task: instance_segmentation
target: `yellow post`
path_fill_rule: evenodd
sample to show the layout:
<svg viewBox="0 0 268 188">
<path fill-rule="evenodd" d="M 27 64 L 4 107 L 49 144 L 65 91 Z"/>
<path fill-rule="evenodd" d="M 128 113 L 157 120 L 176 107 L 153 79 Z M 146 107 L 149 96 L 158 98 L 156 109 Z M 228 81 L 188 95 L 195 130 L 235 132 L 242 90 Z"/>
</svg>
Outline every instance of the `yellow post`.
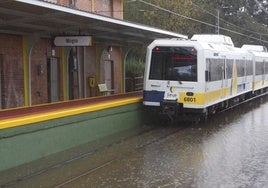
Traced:
<svg viewBox="0 0 268 188">
<path fill-rule="evenodd" d="M 91 3 L 91 12 L 95 12 L 95 0 L 92 0 Z"/>
<path fill-rule="evenodd" d="M 123 14 L 124 16 L 123 12 L 125 11 L 123 9 L 124 5 L 123 4 L 123 0 L 121 0 L 120 5 L 121 3 L 121 9 L 120 7 L 121 11 L 120 9 L 121 13 L 121 17 L 122 21 L 124 18 Z"/>
<path fill-rule="evenodd" d="M 30 105 L 29 102 L 29 56 L 27 44 L 27 39 L 24 35 L 22 38 L 22 48 L 23 64 L 24 81 L 24 106 L 28 106 Z"/>
</svg>

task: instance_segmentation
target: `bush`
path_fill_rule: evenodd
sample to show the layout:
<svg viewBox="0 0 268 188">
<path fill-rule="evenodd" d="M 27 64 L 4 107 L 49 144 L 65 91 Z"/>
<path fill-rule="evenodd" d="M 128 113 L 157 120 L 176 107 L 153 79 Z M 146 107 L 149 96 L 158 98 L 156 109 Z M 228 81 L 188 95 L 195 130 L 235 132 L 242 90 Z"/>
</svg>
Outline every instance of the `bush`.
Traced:
<svg viewBox="0 0 268 188">
<path fill-rule="evenodd" d="M 135 59 L 137 58 L 132 57 L 132 58 L 127 59 L 126 64 L 125 71 L 126 69 L 126 74 L 127 76 L 140 75 L 144 73 L 144 70 L 145 66 L 143 62 L 139 60 Z"/>
</svg>

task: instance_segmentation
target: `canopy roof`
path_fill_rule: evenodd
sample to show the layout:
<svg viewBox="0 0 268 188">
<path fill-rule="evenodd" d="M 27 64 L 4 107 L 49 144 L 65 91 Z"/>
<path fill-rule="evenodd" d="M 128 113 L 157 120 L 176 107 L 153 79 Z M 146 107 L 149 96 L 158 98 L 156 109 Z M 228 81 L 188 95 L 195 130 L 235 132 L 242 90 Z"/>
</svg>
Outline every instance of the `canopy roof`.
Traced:
<svg viewBox="0 0 268 188">
<path fill-rule="evenodd" d="M 157 38 L 187 38 L 187 36 L 172 32 L 156 28 L 134 23 L 95 14 L 50 3 L 36 0 L 0 0 L 0 33 L 24 35 L 36 35 L 40 37 L 50 37 L 62 35 L 92 35 L 94 42 L 110 42 L 122 44 L 141 43 L 141 44 L 148 43 Z"/>
</svg>

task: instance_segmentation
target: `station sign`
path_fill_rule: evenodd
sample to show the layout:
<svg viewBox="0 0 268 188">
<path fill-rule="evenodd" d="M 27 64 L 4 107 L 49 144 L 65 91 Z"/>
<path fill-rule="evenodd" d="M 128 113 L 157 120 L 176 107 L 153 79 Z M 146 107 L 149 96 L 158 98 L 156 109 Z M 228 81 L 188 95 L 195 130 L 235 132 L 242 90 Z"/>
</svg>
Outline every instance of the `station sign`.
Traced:
<svg viewBox="0 0 268 188">
<path fill-rule="evenodd" d="M 92 36 L 59 36 L 55 37 L 54 41 L 54 45 L 57 46 L 91 46 L 92 44 Z"/>
</svg>

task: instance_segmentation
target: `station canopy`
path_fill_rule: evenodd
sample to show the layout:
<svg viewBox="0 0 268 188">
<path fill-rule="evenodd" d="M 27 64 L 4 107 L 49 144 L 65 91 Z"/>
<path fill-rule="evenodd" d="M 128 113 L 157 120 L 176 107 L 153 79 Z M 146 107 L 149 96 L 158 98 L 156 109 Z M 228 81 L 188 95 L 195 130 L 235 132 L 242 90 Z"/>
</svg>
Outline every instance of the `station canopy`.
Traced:
<svg viewBox="0 0 268 188">
<path fill-rule="evenodd" d="M 104 43 L 108 41 L 122 45 L 137 43 L 144 44 L 151 42 L 154 38 L 186 38 L 188 37 L 177 33 L 143 25 L 125 21 L 79 10 L 58 5 L 42 1 L 34 0 L 0 0 L 0 33 L 21 35 L 43 37 L 60 36 L 64 35 L 71 36 L 87 35 L 92 36 L 95 43 Z"/>
</svg>

